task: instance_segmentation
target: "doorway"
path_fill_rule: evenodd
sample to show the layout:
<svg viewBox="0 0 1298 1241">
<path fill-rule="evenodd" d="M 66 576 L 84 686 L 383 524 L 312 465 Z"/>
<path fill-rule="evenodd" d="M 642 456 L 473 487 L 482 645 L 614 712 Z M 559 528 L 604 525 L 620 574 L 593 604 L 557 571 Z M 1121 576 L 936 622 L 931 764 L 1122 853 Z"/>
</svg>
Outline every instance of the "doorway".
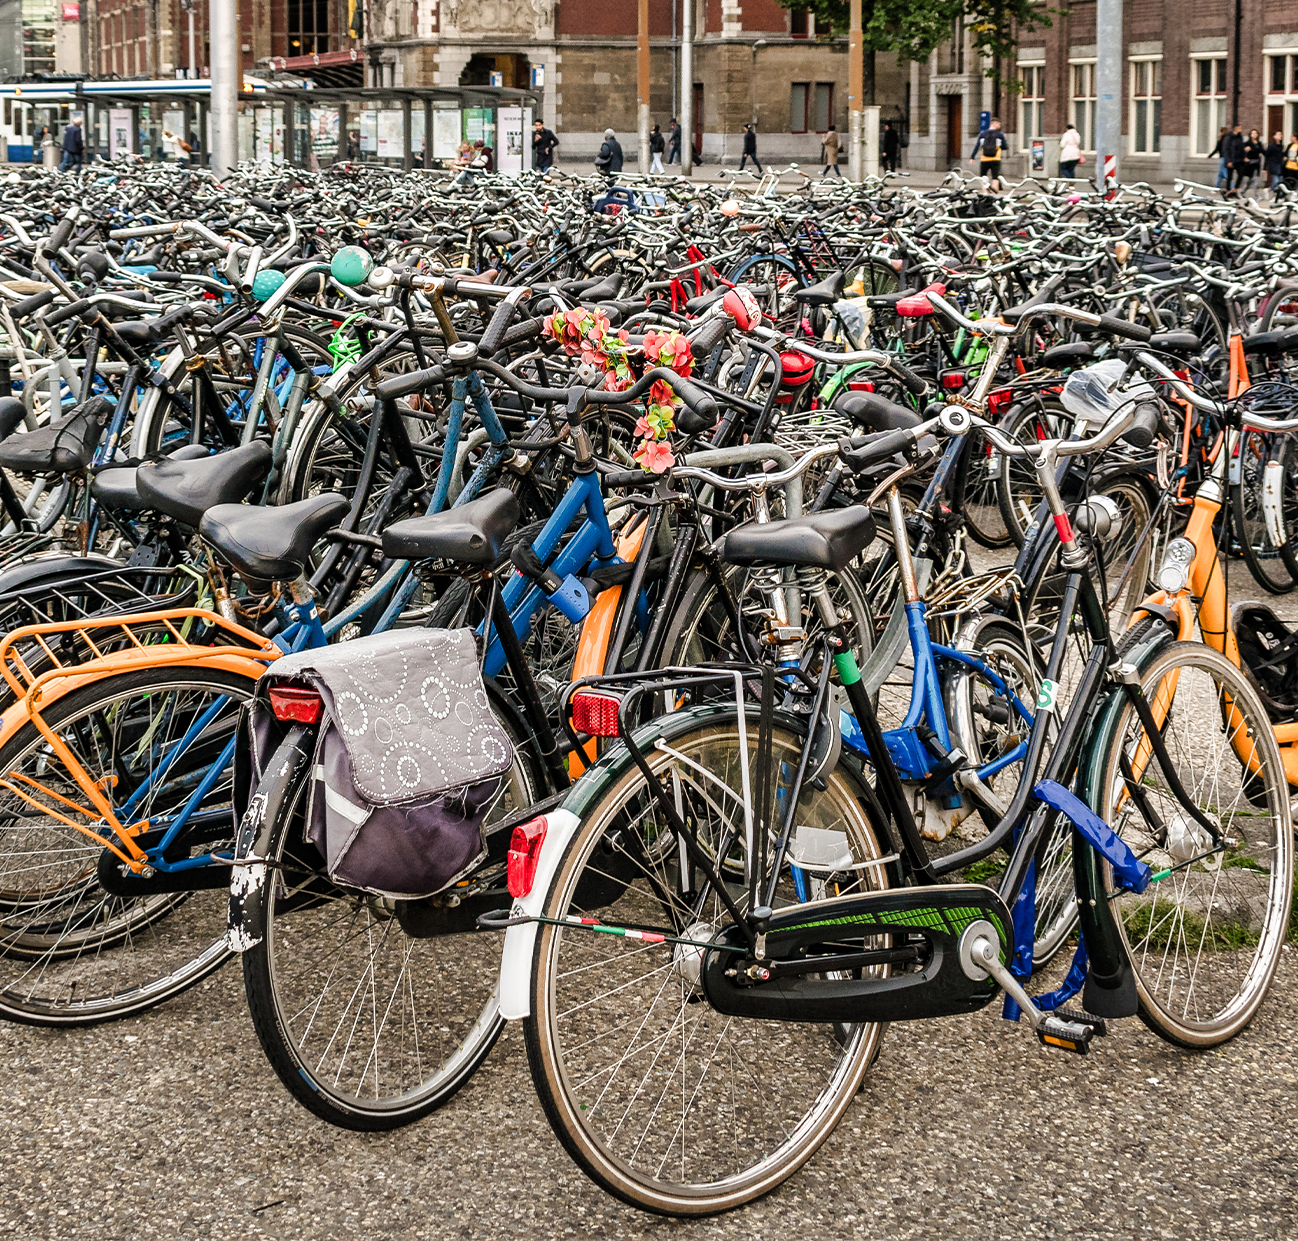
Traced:
<svg viewBox="0 0 1298 1241">
<path fill-rule="evenodd" d="M 704 87 L 702 83 L 693 83 L 693 123 L 694 133 L 693 137 L 695 158 L 701 162 L 704 130 Z"/>
<path fill-rule="evenodd" d="M 963 125 L 963 95 L 947 95 L 947 169 L 960 167 L 963 156 L 964 140 Z"/>
</svg>

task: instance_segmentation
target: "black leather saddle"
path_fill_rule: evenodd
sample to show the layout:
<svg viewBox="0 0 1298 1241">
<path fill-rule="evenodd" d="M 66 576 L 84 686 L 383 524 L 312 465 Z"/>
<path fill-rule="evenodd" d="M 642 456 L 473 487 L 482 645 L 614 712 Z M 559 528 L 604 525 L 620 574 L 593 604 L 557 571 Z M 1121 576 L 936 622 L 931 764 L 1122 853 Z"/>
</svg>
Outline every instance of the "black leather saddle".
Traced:
<svg viewBox="0 0 1298 1241">
<path fill-rule="evenodd" d="M 114 410 L 113 402 L 99 395 L 41 428 L 22 434 L 11 434 L 0 443 L 0 467 L 14 472 L 35 474 L 76 472 L 84 469 L 92 460 L 101 435 Z"/>
<path fill-rule="evenodd" d="M 491 565 L 502 555 L 505 540 L 517 525 L 520 513 L 517 497 L 507 489 L 498 488 L 471 502 L 431 515 L 407 519 L 390 525 L 383 533 L 383 550 L 386 556 L 413 560 L 437 558 L 466 564 Z"/>
<path fill-rule="evenodd" d="M 838 396 L 834 402 L 834 408 L 868 430 L 877 431 L 908 429 L 920 424 L 924 420 L 913 411 L 876 393 L 854 391 Z"/>
<path fill-rule="evenodd" d="M 1094 348 L 1090 342 L 1082 341 L 1073 341 L 1056 345 L 1045 351 L 1041 359 L 1043 366 L 1053 369 L 1063 369 L 1076 367 L 1093 358 Z"/>
<path fill-rule="evenodd" d="M 876 535 L 875 521 L 870 511 L 861 504 L 845 508 L 825 511 L 802 517 L 744 526 L 728 532 L 721 544 L 720 556 L 723 561 L 738 565 L 811 566 L 838 572 L 871 543 Z"/>
<path fill-rule="evenodd" d="M 246 445 L 199 460 L 184 460 L 174 457 L 141 465 L 136 472 L 136 485 L 139 495 L 146 505 L 178 520 L 190 527 L 197 528 L 205 512 L 214 506 L 230 504 L 243 499 L 258 484 L 264 481 L 270 469 L 273 455 L 269 442 L 258 440 Z"/>
<path fill-rule="evenodd" d="M 101 470 L 91 483 L 91 493 L 102 506 L 116 512 L 130 512 L 147 510 L 152 506 L 140 495 L 137 485 L 137 466 L 122 466 Z M 170 461 L 189 461 L 206 459 L 211 455 L 204 445 L 186 445 L 167 456 Z"/>
<path fill-rule="evenodd" d="M 1153 334 L 1146 347 L 1155 350 L 1188 355 L 1198 353 L 1202 347 L 1202 342 L 1199 336 L 1189 330 L 1172 330 Z"/>
<path fill-rule="evenodd" d="M 840 299 L 845 285 L 846 273 L 839 269 L 815 284 L 796 290 L 792 297 L 795 301 L 808 306 L 821 306 L 828 305 Z"/>
<path fill-rule="evenodd" d="M 291 504 L 272 508 L 229 503 L 217 505 L 206 512 L 199 523 L 199 534 L 243 577 L 259 582 L 294 580 L 304 572 L 311 549 L 326 531 L 337 525 L 350 509 L 350 501 L 338 493 L 326 493 Z"/>
<path fill-rule="evenodd" d="M 1277 356 L 1283 353 L 1298 352 L 1298 334 L 1292 328 L 1274 331 L 1258 333 L 1243 339 L 1243 350 L 1246 355 L 1261 354 Z"/>
</svg>

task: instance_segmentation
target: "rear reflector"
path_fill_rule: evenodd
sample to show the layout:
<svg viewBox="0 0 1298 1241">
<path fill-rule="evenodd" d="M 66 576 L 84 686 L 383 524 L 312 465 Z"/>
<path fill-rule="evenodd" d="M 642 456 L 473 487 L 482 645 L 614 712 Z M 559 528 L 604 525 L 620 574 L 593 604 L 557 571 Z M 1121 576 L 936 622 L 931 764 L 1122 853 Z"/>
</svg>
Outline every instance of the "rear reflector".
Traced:
<svg viewBox="0 0 1298 1241">
<path fill-rule="evenodd" d="M 546 835 L 547 821 L 543 815 L 513 829 L 507 859 L 507 887 L 511 897 L 520 898 L 529 894 L 534 882 L 541 849 Z"/>
<path fill-rule="evenodd" d="M 272 686 L 269 690 L 269 698 L 273 714 L 281 722 L 297 722 L 311 724 L 319 723 L 324 713 L 324 704 L 321 695 L 313 686 L 285 684 Z"/>
<path fill-rule="evenodd" d="M 570 705 L 574 729 L 589 736 L 611 738 L 619 736 L 618 713 L 621 699 L 613 695 L 588 691 L 581 691 L 573 695 Z"/>
<path fill-rule="evenodd" d="M 940 381 L 943 388 L 950 389 L 959 389 L 964 387 L 966 382 L 966 377 L 964 371 L 950 371 L 943 374 Z"/>
</svg>

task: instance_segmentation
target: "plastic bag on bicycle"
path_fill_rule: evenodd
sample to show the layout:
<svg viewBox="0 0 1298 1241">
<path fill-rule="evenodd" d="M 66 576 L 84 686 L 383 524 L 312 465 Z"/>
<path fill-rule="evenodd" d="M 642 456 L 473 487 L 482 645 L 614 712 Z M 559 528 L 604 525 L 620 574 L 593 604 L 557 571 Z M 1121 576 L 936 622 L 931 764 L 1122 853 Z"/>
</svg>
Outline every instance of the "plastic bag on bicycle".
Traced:
<svg viewBox="0 0 1298 1241">
<path fill-rule="evenodd" d="M 395 898 L 413 899 L 433 894 L 453 883 L 480 861 L 486 851 L 481 826 L 514 756 L 511 741 L 491 711 L 479 669 L 475 639 L 470 630 L 395 630 L 284 657 L 267 670 L 267 695 L 257 694 L 263 711 L 277 684 L 306 682 L 318 692 L 323 705 L 306 820 L 306 836 L 324 858 L 329 878 L 339 884 Z"/>
</svg>

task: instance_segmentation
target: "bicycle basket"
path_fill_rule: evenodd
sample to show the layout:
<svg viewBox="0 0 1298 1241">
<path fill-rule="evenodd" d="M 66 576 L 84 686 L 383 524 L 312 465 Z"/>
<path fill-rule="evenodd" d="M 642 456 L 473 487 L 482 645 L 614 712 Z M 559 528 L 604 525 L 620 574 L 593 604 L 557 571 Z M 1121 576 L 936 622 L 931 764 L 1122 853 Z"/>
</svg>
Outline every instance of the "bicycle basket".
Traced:
<svg viewBox="0 0 1298 1241">
<path fill-rule="evenodd" d="M 306 836 L 322 855 L 328 875 L 336 883 L 395 898 L 413 899 L 438 893 L 478 863 L 486 851 L 481 827 L 514 756 L 511 740 L 491 712 L 479 670 L 475 640 L 471 630 L 397 630 L 284 657 L 272 667 L 255 701 L 251 731 L 265 733 L 276 687 L 288 680 L 308 683 L 320 694 L 325 718 L 317 736 Z"/>
</svg>

